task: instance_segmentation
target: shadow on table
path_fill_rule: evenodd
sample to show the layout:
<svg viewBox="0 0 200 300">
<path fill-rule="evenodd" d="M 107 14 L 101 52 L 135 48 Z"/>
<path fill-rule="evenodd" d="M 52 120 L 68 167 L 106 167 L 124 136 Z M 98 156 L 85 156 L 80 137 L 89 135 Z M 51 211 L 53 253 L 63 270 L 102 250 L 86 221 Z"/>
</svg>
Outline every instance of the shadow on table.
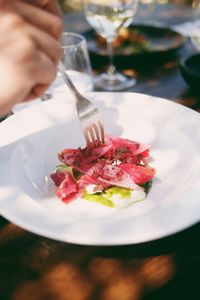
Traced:
<svg viewBox="0 0 200 300">
<path fill-rule="evenodd" d="M 36 300 L 62 299 L 71 300 L 165 300 L 174 299 L 199 299 L 199 289 L 200 259 L 199 254 L 200 246 L 198 242 L 200 225 L 197 224 L 188 229 L 169 237 L 142 244 L 125 246 L 105 247 L 82 246 L 64 243 L 44 238 L 25 231 L 0 218 L 1 225 L 0 232 L 0 240 L 5 237 L 4 242 L 1 242 L 0 265 L 0 292 L 2 300 L 15 300 L 19 299 Z"/>
</svg>

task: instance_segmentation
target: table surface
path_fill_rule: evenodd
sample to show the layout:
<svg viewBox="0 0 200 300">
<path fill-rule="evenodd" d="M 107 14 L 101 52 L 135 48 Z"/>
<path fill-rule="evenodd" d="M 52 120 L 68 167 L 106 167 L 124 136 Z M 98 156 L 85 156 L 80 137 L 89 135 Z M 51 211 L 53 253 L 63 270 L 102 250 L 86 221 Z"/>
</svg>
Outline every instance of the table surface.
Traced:
<svg viewBox="0 0 200 300">
<path fill-rule="evenodd" d="M 199 240 L 200 226 L 197 224 L 175 235 L 151 242 L 136 245 L 100 247 L 74 245 L 51 240 L 26 231 L 0 217 L 0 299 L 25 300 L 118 300 L 141 300 L 186 299 L 200 299 L 199 287 L 200 269 L 200 245 Z M 199 95 L 189 89 L 183 80 L 178 69 L 178 61 L 196 51 L 189 40 L 179 53 L 179 58 L 160 67 L 150 74 L 143 75 L 139 74 L 137 84 L 132 91 L 163 97 L 200 111 Z M 191 9 L 183 7 L 170 6 L 168 14 L 166 9 L 159 14 L 159 20 L 168 24 L 179 23 L 191 18 Z M 81 32 L 89 28 L 81 12 L 64 16 L 65 30 L 77 32 Z"/>
</svg>

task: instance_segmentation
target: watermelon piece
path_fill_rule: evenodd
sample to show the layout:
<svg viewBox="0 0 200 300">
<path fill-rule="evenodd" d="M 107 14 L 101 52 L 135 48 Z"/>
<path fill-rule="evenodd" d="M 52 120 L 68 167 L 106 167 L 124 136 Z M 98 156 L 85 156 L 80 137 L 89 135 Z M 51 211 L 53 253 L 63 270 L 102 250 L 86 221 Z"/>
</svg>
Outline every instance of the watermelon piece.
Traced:
<svg viewBox="0 0 200 300">
<path fill-rule="evenodd" d="M 72 166 L 79 171 L 85 173 L 90 169 L 99 158 L 103 157 L 105 153 L 106 153 L 110 150 L 111 146 L 103 145 L 101 145 L 97 148 L 90 149 L 88 148 L 80 149 L 82 148 L 74 149 L 65 149 L 60 152 L 58 156 L 60 160 L 64 163 L 69 166 Z"/>
<path fill-rule="evenodd" d="M 113 165 L 104 161 L 102 164 L 102 162 L 98 162 L 89 170 L 87 174 L 84 174 L 78 182 L 79 187 L 82 189 L 86 188 L 87 186 L 92 184 L 97 186 L 96 190 L 108 188 L 109 186 L 113 186 L 113 185 L 127 188 L 132 189 L 139 190 L 143 189 L 137 185 L 134 181 L 132 177 L 126 172 L 125 172 L 120 168 L 120 164 L 119 166 Z"/>
<path fill-rule="evenodd" d="M 136 184 L 144 184 L 150 181 L 151 181 L 155 174 L 155 169 L 150 167 L 146 165 L 145 166 L 133 164 L 129 164 L 121 163 L 119 166 L 119 168 L 123 170 L 125 173 L 129 175 Z"/>
<path fill-rule="evenodd" d="M 108 158 L 112 160 L 119 160 L 124 162 L 133 163 L 138 163 L 145 158 L 149 156 L 149 146 L 144 144 L 139 143 L 128 139 L 120 138 L 114 138 L 110 136 L 107 136 L 106 141 L 111 147 L 111 150 L 109 151 L 105 154 L 105 158 Z"/>
<path fill-rule="evenodd" d="M 119 166 L 115 165 L 107 164 L 102 167 L 103 166 L 98 166 L 96 165 L 91 171 L 93 172 L 91 176 L 96 176 L 101 184 L 106 184 L 109 186 L 118 186 L 126 188 L 138 190 L 143 189 L 137 185 L 128 173 L 124 172 L 120 167 L 120 164 Z"/>
<path fill-rule="evenodd" d="M 50 176 L 56 186 L 59 186 L 65 178 L 66 174 L 67 173 L 61 172 L 56 172 L 51 174 L 50 175 Z"/>
<path fill-rule="evenodd" d="M 61 182 L 56 191 L 56 196 L 62 200 L 64 202 L 68 202 L 74 199 L 78 196 L 79 192 L 77 184 L 74 180 L 70 175 L 66 173 L 65 176 L 64 180 Z"/>
</svg>

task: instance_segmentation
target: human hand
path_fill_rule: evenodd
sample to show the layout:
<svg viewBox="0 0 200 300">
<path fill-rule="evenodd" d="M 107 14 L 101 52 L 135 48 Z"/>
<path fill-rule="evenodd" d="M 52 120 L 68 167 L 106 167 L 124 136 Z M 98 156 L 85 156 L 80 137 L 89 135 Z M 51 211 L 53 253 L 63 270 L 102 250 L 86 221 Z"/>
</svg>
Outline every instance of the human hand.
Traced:
<svg viewBox="0 0 200 300">
<path fill-rule="evenodd" d="M 0 0 L 0 20 L 1 24 L 0 31 L 1 38 L 0 43 L 0 88 L 1 92 L 0 107 L 0 114 L 4 114 L 10 111 L 12 106 L 21 101 L 32 99 L 41 95 L 55 78 L 57 71 L 57 64 L 61 56 L 61 48 L 58 40 L 61 32 L 61 23 L 57 22 L 58 26 L 56 27 L 53 21 L 58 20 L 58 18 L 49 13 L 31 5 L 16 1 L 5 1 Z M 18 5 L 10 7 L 8 4 L 18 2 Z M 3 11 L 1 6 L 3 2 Z"/>
<path fill-rule="evenodd" d="M 32 5 L 34 5 L 43 9 L 59 17 L 62 17 L 62 13 L 59 5 L 57 0 L 17 0 L 19 1 L 31 4 Z"/>
<path fill-rule="evenodd" d="M 8 12 L 12 12 L 15 14 L 20 16 L 26 21 L 32 25 L 42 30 L 47 32 L 55 38 L 59 40 L 61 35 L 62 29 L 62 15 L 58 4 L 56 0 L 0 0 L 0 15 Z"/>
</svg>

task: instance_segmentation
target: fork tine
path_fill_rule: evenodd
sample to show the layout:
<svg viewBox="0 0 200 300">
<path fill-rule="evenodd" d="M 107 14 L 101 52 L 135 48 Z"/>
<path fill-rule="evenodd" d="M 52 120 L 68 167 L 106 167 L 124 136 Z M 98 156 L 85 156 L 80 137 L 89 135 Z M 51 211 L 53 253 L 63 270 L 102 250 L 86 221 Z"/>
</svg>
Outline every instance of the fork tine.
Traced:
<svg viewBox="0 0 200 300">
<path fill-rule="evenodd" d="M 89 127 L 88 130 L 89 133 L 91 138 L 92 143 L 92 147 L 93 145 L 95 148 L 96 144 L 96 140 L 94 132 L 94 126 L 93 125 Z"/>
<path fill-rule="evenodd" d="M 103 142 L 101 141 L 105 138 L 102 136 L 101 137 L 102 131 L 102 126 L 100 126 L 100 122 L 98 120 L 97 124 L 93 124 L 90 126 L 84 129 L 84 134 L 88 147 L 97 147 Z"/>
<path fill-rule="evenodd" d="M 92 126 L 88 127 L 84 129 L 84 134 L 86 141 L 88 147 L 91 148 L 95 147 L 96 145 L 96 141 Z"/>
<path fill-rule="evenodd" d="M 88 128 L 84 128 L 84 135 L 86 142 L 86 143 L 88 146 L 89 148 L 91 143 L 90 138 L 88 132 Z"/>
<path fill-rule="evenodd" d="M 95 131 L 97 138 L 98 143 L 101 144 L 101 143 L 104 144 L 105 142 L 104 132 L 104 128 L 103 124 L 99 121 L 97 121 L 97 123 L 93 125 L 95 129 Z"/>
<path fill-rule="evenodd" d="M 103 124 L 99 121 L 98 122 L 100 130 L 101 140 L 102 144 L 106 143 L 105 142 L 105 135 L 104 128 Z"/>
<path fill-rule="evenodd" d="M 96 135 L 97 139 L 96 139 L 99 145 L 101 142 L 101 138 L 99 132 L 99 128 L 95 123 L 93 126 L 94 131 Z"/>
</svg>

